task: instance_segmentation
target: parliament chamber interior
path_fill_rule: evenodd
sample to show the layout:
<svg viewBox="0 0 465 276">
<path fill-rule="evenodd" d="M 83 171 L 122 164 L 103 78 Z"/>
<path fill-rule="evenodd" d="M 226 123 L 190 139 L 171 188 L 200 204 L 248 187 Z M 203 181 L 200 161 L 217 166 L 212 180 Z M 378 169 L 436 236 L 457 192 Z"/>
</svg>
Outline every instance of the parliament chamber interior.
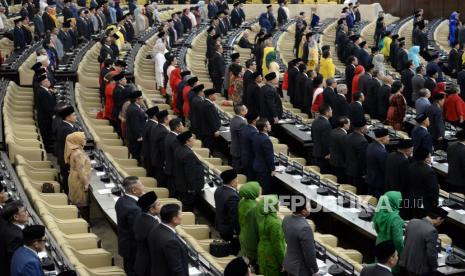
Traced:
<svg viewBox="0 0 465 276">
<path fill-rule="evenodd" d="M 264 0 L 162 0 L 0 0 L 0 275 L 158 276 L 333 275 L 465 275 L 465 39 L 465 21 L 459 0 L 448 1 Z"/>
</svg>

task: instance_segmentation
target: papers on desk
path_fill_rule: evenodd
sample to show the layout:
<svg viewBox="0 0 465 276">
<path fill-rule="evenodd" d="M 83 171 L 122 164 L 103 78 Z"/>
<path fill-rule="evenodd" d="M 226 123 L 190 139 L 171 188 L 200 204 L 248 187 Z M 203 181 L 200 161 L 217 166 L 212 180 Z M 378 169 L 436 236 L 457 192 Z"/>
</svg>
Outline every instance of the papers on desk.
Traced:
<svg viewBox="0 0 465 276">
<path fill-rule="evenodd" d="M 189 267 L 189 275 L 191 276 L 195 276 L 200 275 L 203 273 L 195 267 Z"/>
<path fill-rule="evenodd" d="M 316 185 L 309 185 L 308 188 L 313 190 L 318 189 L 318 186 Z"/>
<path fill-rule="evenodd" d="M 281 165 L 277 166 L 275 168 L 276 173 L 277 172 L 281 172 L 285 171 L 286 167 L 285 167 Z"/>
<path fill-rule="evenodd" d="M 91 160 L 91 162 L 89 163 L 93 164 L 97 164 L 97 161 L 95 160 Z"/>
<path fill-rule="evenodd" d="M 216 188 L 216 186 L 212 187 L 210 186 L 206 183 L 204 186 L 204 190 L 208 190 L 207 189 L 211 191 L 211 192 L 215 192 Z"/>
<path fill-rule="evenodd" d="M 278 124 L 282 124 L 286 123 L 286 120 L 282 119 L 278 121 Z"/>
<path fill-rule="evenodd" d="M 98 176 L 102 176 L 105 175 L 105 172 L 96 172 L 97 177 Z"/>
<path fill-rule="evenodd" d="M 305 134 L 311 135 L 311 131 L 308 131 L 304 133 L 307 133 Z"/>
<path fill-rule="evenodd" d="M 448 207 L 444 206 L 442 206 L 442 209 L 448 212 L 450 212 L 452 209 Z"/>
<path fill-rule="evenodd" d="M 105 188 L 114 188 L 115 186 L 115 184 L 113 183 L 107 183 L 109 184 L 105 184 Z"/>
<path fill-rule="evenodd" d="M 38 255 L 40 259 L 45 258 L 49 255 L 47 253 L 44 249 L 44 251 L 38 252 Z"/>
<path fill-rule="evenodd" d="M 109 194 L 111 194 L 111 189 L 99 189 L 98 192 L 100 195 Z"/>
<path fill-rule="evenodd" d="M 461 215 L 465 215 L 465 210 L 461 209 L 460 210 L 456 210 L 457 213 Z"/>
<path fill-rule="evenodd" d="M 117 196 L 113 197 L 113 200 L 116 202 L 119 198 L 120 197 L 115 197 Z"/>
<path fill-rule="evenodd" d="M 293 175 L 292 177 L 297 180 L 303 179 L 302 178 L 302 176 L 300 175 Z"/>
</svg>

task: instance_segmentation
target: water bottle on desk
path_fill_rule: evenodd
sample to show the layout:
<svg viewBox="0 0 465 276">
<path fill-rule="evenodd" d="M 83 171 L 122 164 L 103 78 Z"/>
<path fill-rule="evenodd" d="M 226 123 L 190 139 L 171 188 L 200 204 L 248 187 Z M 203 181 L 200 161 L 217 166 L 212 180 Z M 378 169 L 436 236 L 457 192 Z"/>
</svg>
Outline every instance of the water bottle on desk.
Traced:
<svg viewBox="0 0 465 276">
<path fill-rule="evenodd" d="M 446 250 L 446 257 L 447 257 L 453 254 L 453 247 L 451 245 L 447 245 Z"/>
</svg>

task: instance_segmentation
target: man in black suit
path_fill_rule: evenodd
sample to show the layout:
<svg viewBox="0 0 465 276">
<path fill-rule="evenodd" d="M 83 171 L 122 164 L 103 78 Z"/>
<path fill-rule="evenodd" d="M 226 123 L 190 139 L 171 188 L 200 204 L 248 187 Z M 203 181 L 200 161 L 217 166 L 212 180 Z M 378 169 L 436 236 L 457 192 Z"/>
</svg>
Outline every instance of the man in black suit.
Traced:
<svg viewBox="0 0 465 276">
<path fill-rule="evenodd" d="M 3 217 L 5 221 L 2 225 L 1 231 L 0 246 L 0 275 L 10 276 L 10 270 L 11 260 L 13 255 L 16 250 L 23 245 L 23 236 L 22 231 L 28 222 L 29 218 L 29 214 L 26 208 L 20 200 L 9 202 L 3 209 Z"/>
<path fill-rule="evenodd" d="M 62 12 L 64 18 L 64 22 L 71 18 L 75 18 L 74 17 L 73 13 L 70 7 L 72 1 L 70 0 L 64 0 L 64 6 Z"/>
<path fill-rule="evenodd" d="M 270 72 L 265 77 L 266 81 L 265 85 L 261 87 L 260 92 L 260 117 L 268 120 L 272 124 L 276 124 L 282 116 L 283 112 L 282 104 L 281 99 L 278 93 L 276 88 L 279 81 L 278 77 L 275 72 Z"/>
<path fill-rule="evenodd" d="M 64 52 L 70 52 L 74 46 L 74 43 L 73 38 L 70 33 L 69 30 L 71 27 L 71 25 L 69 21 L 64 21 L 62 27 L 59 32 L 58 37 L 62 43 Z"/>
<path fill-rule="evenodd" d="M 398 253 L 392 240 L 386 240 L 376 245 L 375 250 L 375 255 L 377 260 L 377 264 L 364 267 L 359 276 L 392 276 L 392 270 L 396 265 L 398 261 L 399 257 Z"/>
<path fill-rule="evenodd" d="M 365 95 L 367 94 L 369 82 L 373 79 L 372 74 L 373 76 L 374 65 L 372 64 L 368 64 L 365 68 L 365 73 L 359 77 L 358 87 L 359 91 L 357 92 L 361 92 Z M 356 92 L 358 91 L 353 91 Z"/>
<path fill-rule="evenodd" d="M 445 136 L 445 122 L 443 116 L 443 106 L 445 102 L 445 94 L 441 93 L 438 93 L 433 96 L 433 103 L 427 107 L 425 114 L 428 116 L 430 123 L 428 130 L 433 140 L 434 145 L 440 145 L 443 140 Z"/>
<path fill-rule="evenodd" d="M 48 7 L 45 7 L 42 15 L 43 25 L 44 23 L 44 28 L 45 32 L 49 31 L 50 32 L 54 31 L 53 30 L 56 26 L 55 22 L 49 13 Z"/>
<path fill-rule="evenodd" d="M 338 84 L 336 90 L 337 88 L 337 93 L 333 100 L 333 112 L 332 123 L 333 127 L 339 126 L 339 118 L 348 116 L 349 104 L 346 97 L 347 92 L 347 88 L 346 84 Z"/>
<path fill-rule="evenodd" d="M 18 18 L 14 20 L 14 22 L 15 26 L 13 30 L 13 35 L 14 49 L 20 51 L 26 47 L 26 41 L 24 32 L 22 28 L 22 18 Z"/>
<path fill-rule="evenodd" d="M 312 155 L 316 160 L 317 165 L 320 167 L 320 173 L 325 174 L 330 173 L 330 166 L 329 162 L 330 156 L 330 139 L 328 139 L 332 128 L 329 120 L 332 116 L 332 110 L 330 106 L 326 104 L 320 105 L 319 112 L 320 116 L 312 123 L 311 130 L 311 135 L 313 144 Z"/>
<path fill-rule="evenodd" d="M 415 161 L 410 164 L 408 171 L 408 182 L 407 195 L 403 195 L 403 198 L 409 198 L 409 204 L 410 215 L 415 218 L 421 218 L 428 212 L 438 205 L 439 193 L 439 187 L 436 175 L 431 166 L 432 159 L 430 153 L 424 148 L 413 149 L 415 150 L 413 156 Z M 420 204 L 424 207 L 422 209 Z"/>
<path fill-rule="evenodd" d="M 148 238 L 149 244 L 148 243 L 151 261 L 151 276 L 171 276 L 175 275 L 180 276 L 189 276 L 188 253 L 187 248 L 184 241 L 177 235 L 175 228 L 182 223 L 182 213 L 178 204 L 167 204 L 162 207 L 160 212 L 161 222 L 159 226 L 155 227 L 151 230 Z"/>
<path fill-rule="evenodd" d="M 138 198 L 144 194 L 144 186 L 138 178 L 134 176 L 129 176 L 124 179 L 123 186 L 125 194 L 117 200 L 115 207 L 117 222 L 118 253 L 123 259 L 124 263 L 124 269 L 127 275 L 137 275 L 134 270 L 134 264 L 136 259 L 137 245 L 135 238 L 134 225 L 135 220 L 141 212 L 140 208 L 137 204 Z"/>
<path fill-rule="evenodd" d="M 90 29 L 88 25 L 89 23 L 86 18 L 85 12 L 89 12 L 85 9 L 81 9 L 79 12 L 79 16 L 76 21 L 76 25 L 78 34 L 80 38 L 83 38 L 87 40 L 90 40 L 91 34 Z"/>
<path fill-rule="evenodd" d="M 366 85 L 366 90 L 365 109 L 367 113 L 372 117 L 370 118 L 376 118 L 377 116 L 377 95 L 379 92 L 379 88 L 380 90 L 382 82 L 380 78 L 381 77 L 382 77 L 381 73 L 377 70 L 373 70 L 372 73 L 372 78 L 368 80 L 367 84 Z"/>
<path fill-rule="evenodd" d="M 365 118 L 364 113 L 363 103 L 365 99 L 364 94 L 361 92 L 356 92 L 353 97 L 354 101 L 349 105 L 348 114 L 349 119 L 353 122 L 359 122 L 363 120 Z"/>
<path fill-rule="evenodd" d="M 419 114 L 415 119 L 417 123 L 417 124 L 414 128 L 411 133 L 414 150 L 415 151 L 420 148 L 422 148 L 431 153 L 433 152 L 433 142 L 431 134 L 428 131 L 428 127 L 430 126 L 430 122 L 428 116 L 425 114 Z"/>
<path fill-rule="evenodd" d="M 195 135 L 199 135 L 202 122 L 204 114 L 202 112 L 202 105 L 204 104 L 205 98 L 204 87 L 203 83 L 198 85 L 194 86 L 189 93 L 193 93 L 194 95 L 192 98 L 190 106 L 189 116 L 190 124 L 191 124 L 190 129 Z"/>
<path fill-rule="evenodd" d="M 401 41 L 399 44 L 399 48 L 397 52 L 397 66 L 396 68 L 398 72 L 402 72 L 402 70 L 403 70 L 409 67 L 407 67 L 408 57 L 408 52 L 405 43 L 405 41 Z"/>
<path fill-rule="evenodd" d="M 219 232 L 221 238 L 231 242 L 230 253 L 232 255 L 236 255 L 240 248 L 238 237 L 240 229 L 239 227 L 238 206 L 240 199 L 237 189 L 238 184 L 236 171 L 233 169 L 222 172 L 220 176 L 223 181 L 223 185 L 218 187 L 215 191 L 214 195 L 216 212 L 215 219 L 215 227 Z"/>
<path fill-rule="evenodd" d="M 465 100 L 465 65 L 462 65 L 461 71 L 458 73 L 457 78 L 457 83 L 460 87 L 460 95 L 463 100 Z"/>
<path fill-rule="evenodd" d="M 75 125 L 77 121 L 77 117 L 72 106 L 68 106 L 61 111 L 59 115 L 61 117 L 62 121 L 58 127 L 56 132 L 55 147 L 55 154 L 57 158 L 58 165 L 60 166 L 60 170 L 61 178 L 62 188 L 67 195 L 68 193 L 68 188 L 69 164 L 65 163 L 64 153 L 66 141 L 66 137 L 70 134 L 79 130 Z"/>
<path fill-rule="evenodd" d="M 420 55 L 426 59 L 429 59 L 430 57 L 429 53 L 428 52 L 428 37 L 427 32 L 423 29 L 425 29 L 425 25 L 423 24 L 418 27 L 420 32 L 418 34 L 418 44 L 420 47 Z"/>
<path fill-rule="evenodd" d="M 234 106 L 235 116 L 231 119 L 230 124 L 230 133 L 231 139 L 230 148 L 230 152 L 232 159 L 232 164 L 233 168 L 235 168 L 237 172 L 241 173 L 243 172 L 241 162 L 241 148 L 240 137 L 241 129 L 247 124 L 245 117 L 248 111 L 246 105 L 239 104 Z"/>
<path fill-rule="evenodd" d="M 36 91 L 36 102 L 37 119 L 40 132 L 42 138 L 46 149 L 49 152 L 53 150 L 52 123 L 52 119 L 56 102 L 55 96 L 53 91 L 50 87 L 50 82 L 47 77 L 45 73 L 42 75 L 38 76 L 36 81 L 33 85 L 38 84 Z"/>
<path fill-rule="evenodd" d="M 210 150 L 212 154 L 214 149 L 216 140 L 220 133 L 219 132 L 221 125 L 221 120 L 217 109 L 215 105 L 217 91 L 214 89 L 208 89 L 204 91 L 206 97 L 200 109 L 201 113 L 203 116 L 200 125 L 199 133 L 199 137 L 202 141 L 204 146 Z"/>
<path fill-rule="evenodd" d="M 245 117 L 247 120 L 247 125 L 241 128 L 239 138 L 240 136 L 240 143 L 241 147 L 240 148 L 241 152 L 240 155 L 241 159 L 241 163 L 244 173 L 247 177 L 247 180 L 250 181 L 254 180 L 255 178 L 253 170 L 253 162 L 254 158 L 253 145 L 253 141 L 254 135 L 258 133 L 256 126 L 257 121 L 259 117 L 257 113 L 249 111 Z"/>
<path fill-rule="evenodd" d="M 294 104 L 295 102 L 295 95 L 297 87 L 297 77 L 299 73 L 298 65 L 301 61 L 300 57 L 291 61 L 290 65 L 291 65 L 288 69 L 288 89 L 287 93 L 291 103 Z"/>
<path fill-rule="evenodd" d="M 333 110 L 334 106 L 334 100 L 337 95 L 337 91 L 336 90 L 337 86 L 337 82 L 332 78 L 328 78 L 326 81 L 326 87 L 323 92 L 323 95 L 324 103 L 331 107 Z"/>
<path fill-rule="evenodd" d="M 146 116 L 145 112 L 143 108 L 144 104 L 144 100 L 141 91 L 133 91 L 129 96 L 131 102 L 127 109 L 126 118 L 127 129 L 126 136 L 128 144 L 128 148 L 130 153 L 132 157 L 140 162 L 140 155 L 143 139 L 144 126 L 146 121 Z"/>
<path fill-rule="evenodd" d="M 113 79 L 116 83 L 112 96 L 114 105 L 112 111 L 112 121 L 115 122 L 114 126 L 117 133 L 121 136 L 120 120 L 119 117 L 123 105 L 126 100 L 128 95 L 125 93 L 129 91 L 125 87 L 127 83 L 126 79 L 123 72 L 121 72 L 113 77 Z M 124 68 L 126 66 L 126 62 L 119 60 L 115 62 L 115 66 L 120 66 Z"/>
<path fill-rule="evenodd" d="M 204 168 L 201 162 L 195 154 L 192 149 L 194 145 L 194 141 L 192 137 L 192 134 L 189 130 L 178 135 L 177 138 L 180 144 L 176 149 L 174 155 L 174 171 L 176 188 L 176 192 L 179 194 L 183 207 L 183 211 L 193 211 L 198 194 L 204 186 Z"/>
<path fill-rule="evenodd" d="M 366 187 L 364 178 L 366 174 L 366 151 L 368 144 L 368 142 L 364 135 L 367 131 L 366 121 L 363 117 L 363 120 L 355 121 L 350 120 L 354 127 L 354 131 L 348 135 L 347 135 L 345 147 L 346 174 L 349 180 L 349 183 L 357 187 L 357 193 L 362 194 L 366 191 Z"/>
<path fill-rule="evenodd" d="M 170 131 L 169 124 L 170 119 L 167 110 L 162 110 L 156 114 L 158 125 L 151 129 L 150 140 L 147 142 L 151 144 L 151 154 L 150 152 L 151 160 L 151 165 L 153 170 L 152 175 L 154 175 L 158 183 L 163 187 L 167 187 L 166 182 L 166 176 L 163 169 L 165 161 L 164 150 L 164 140 L 166 136 Z"/>
<path fill-rule="evenodd" d="M 349 37 L 349 41 L 343 46 L 345 47 L 344 54 L 344 58 L 346 61 L 349 60 L 349 62 L 345 64 L 348 65 L 350 65 L 351 61 L 349 59 L 350 59 L 351 56 L 353 56 L 357 58 L 357 62 L 359 60 L 359 56 L 358 55 L 360 50 L 360 46 L 358 45 L 360 42 L 360 36 L 355 34 L 350 36 Z M 356 92 L 354 91 L 353 91 L 351 92 Z"/>
<path fill-rule="evenodd" d="M 152 145 L 149 141 L 151 140 L 151 133 L 152 129 L 159 125 L 155 115 L 159 112 L 157 105 L 146 110 L 147 120 L 144 127 L 143 136 L 143 140 L 141 152 L 142 154 L 144 167 L 149 177 L 154 177 L 151 162 L 151 149 Z"/>
<path fill-rule="evenodd" d="M 385 76 L 383 80 L 383 84 L 380 88 L 377 95 L 376 96 L 377 110 L 377 114 L 376 118 L 383 122 L 386 118 L 389 105 L 389 100 L 391 93 L 391 87 L 393 83 L 393 78 L 390 76 Z"/>
<path fill-rule="evenodd" d="M 273 146 L 268 134 L 271 130 L 271 126 L 266 118 L 260 118 L 257 122 L 258 133 L 254 135 L 253 140 L 253 150 L 254 154 L 253 165 L 253 171 L 256 177 L 262 188 L 262 194 L 266 195 L 271 193 L 272 189 L 271 185 L 272 177 L 276 174 L 274 162 L 274 151 Z"/>
<path fill-rule="evenodd" d="M 343 116 L 337 119 L 337 128 L 332 129 L 329 137 L 330 143 L 329 147 L 330 157 L 329 161 L 332 168 L 332 173 L 337 176 L 338 183 L 348 183 L 345 171 L 346 170 L 345 151 L 346 144 L 345 143 L 347 137 L 347 133 L 350 128 L 350 121 L 347 117 Z"/>
<path fill-rule="evenodd" d="M 99 55 L 98 60 L 99 58 L 99 62 L 103 62 L 106 59 L 110 59 L 113 61 L 115 61 L 116 57 L 113 51 L 110 46 L 111 46 L 111 41 L 110 37 L 106 36 L 104 36 L 101 40 L 101 42 L 102 46 L 101 46 Z"/>
<path fill-rule="evenodd" d="M 244 22 L 245 18 L 241 12 L 240 3 L 242 2 L 237 1 L 233 3 L 233 9 L 231 12 L 231 23 L 233 28 L 237 28 L 238 27 Z"/>
<path fill-rule="evenodd" d="M 154 191 L 149 191 L 138 199 L 137 205 L 142 211 L 135 219 L 133 228 L 134 234 L 134 238 L 137 244 L 136 256 L 135 257 L 134 270 L 138 276 L 150 276 L 151 266 L 151 260 L 148 246 L 150 242 L 148 237 L 152 229 L 158 226 L 161 221 L 159 217 L 160 213 L 161 205 L 159 201 L 157 201 L 157 196 Z"/>
<path fill-rule="evenodd" d="M 411 139 L 404 139 L 399 142 L 397 151 L 391 152 L 388 156 L 386 160 L 385 177 L 386 177 L 385 182 L 384 192 L 389 191 L 399 191 L 403 194 L 406 194 L 407 183 L 407 179 L 409 163 L 409 159 L 412 155 L 413 149 L 413 144 Z"/>
<path fill-rule="evenodd" d="M 452 77 L 456 77 L 459 70 L 462 64 L 461 59 L 461 57 L 458 50 L 460 45 L 458 41 L 455 41 L 453 47 L 449 53 L 448 63 L 448 67 L 449 73 Z"/>
<path fill-rule="evenodd" d="M 180 118 L 176 118 L 171 120 L 170 120 L 169 124 L 170 128 L 170 132 L 166 136 L 164 143 L 164 155 L 165 159 L 164 172 L 166 176 L 167 180 L 167 185 L 170 193 L 170 197 L 175 197 L 176 192 L 175 185 L 175 172 L 174 168 L 175 164 L 174 165 L 175 156 L 174 156 L 176 148 L 180 145 L 177 136 L 184 131 L 184 127 Z"/>
<path fill-rule="evenodd" d="M 246 61 L 245 65 L 246 69 L 243 75 L 243 86 L 242 103 L 247 106 L 248 106 L 247 98 L 248 86 L 256 81 L 252 78 L 252 74 L 257 71 L 257 66 L 256 62 L 252 59 L 250 59 Z"/>
<path fill-rule="evenodd" d="M 401 81 L 404 86 L 404 88 L 403 93 L 406 99 L 409 106 L 413 106 L 412 99 L 413 88 L 412 85 L 412 80 L 415 75 L 415 70 L 414 68 L 415 66 L 411 60 L 406 61 L 406 68 L 402 70 L 401 75 Z"/>
<path fill-rule="evenodd" d="M 262 82 L 262 78 L 261 74 L 257 71 L 256 71 L 251 74 L 251 78 L 252 82 L 248 85 L 246 93 L 245 92 L 243 96 L 247 103 L 246 105 L 248 109 L 248 112 L 250 112 L 258 114 L 260 113 L 260 97 L 261 92 L 259 84 L 263 83 Z"/>
<path fill-rule="evenodd" d="M 397 34 L 395 34 L 391 36 L 392 41 L 390 45 L 389 55 L 388 60 L 393 68 L 397 68 L 397 55 L 399 48 L 399 41 L 400 43 L 399 35 Z M 405 39 L 404 37 L 403 39 Z"/>
<path fill-rule="evenodd" d="M 452 144 L 448 146 L 447 151 L 447 157 L 449 165 L 447 178 L 448 190 L 449 192 L 453 192 L 464 193 L 465 191 L 465 130 L 461 130 L 456 133 L 457 142 Z"/>
<path fill-rule="evenodd" d="M 220 93 L 221 93 L 223 85 L 225 69 L 226 69 L 226 64 L 224 60 L 223 53 L 223 48 L 221 44 L 217 44 L 215 47 L 215 51 L 217 51 L 213 54 L 212 63 L 212 80 L 214 88 Z"/>
<path fill-rule="evenodd" d="M 348 102 L 349 100 L 349 103 L 352 99 L 352 93 L 358 91 L 352 91 L 352 83 L 355 72 L 355 69 L 358 64 L 358 59 L 354 56 L 350 56 L 347 58 L 347 62 L 348 64 L 345 69 L 345 75 L 348 92 L 346 96 Z"/>
<path fill-rule="evenodd" d="M 385 147 L 389 142 L 389 134 L 387 129 L 382 128 L 380 129 L 374 129 L 373 131 L 376 139 L 368 145 L 366 152 L 366 159 L 367 169 L 366 179 L 368 186 L 368 194 L 379 198 L 383 193 L 385 185 L 385 175 L 386 161 L 388 154 Z"/>
<path fill-rule="evenodd" d="M 284 8 L 287 4 L 287 2 L 285 1 L 281 1 L 277 12 L 277 16 L 278 26 L 282 26 L 286 24 L 289 20 L 289 18 Z"/>
</svg>

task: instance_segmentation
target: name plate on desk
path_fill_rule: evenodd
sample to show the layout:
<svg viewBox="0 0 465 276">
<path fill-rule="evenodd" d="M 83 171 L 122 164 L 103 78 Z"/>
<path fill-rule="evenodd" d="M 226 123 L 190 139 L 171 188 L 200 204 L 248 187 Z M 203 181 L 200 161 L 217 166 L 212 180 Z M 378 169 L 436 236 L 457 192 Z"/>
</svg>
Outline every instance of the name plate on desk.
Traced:
<svg viewBox="0 0 465 276">
<path fill-rule="evenodd" d="M 110 184 L 105 184 L 105 188 L 114 188 L 115 186 L 115 184 L 113 183 L 108 183 Z"/>
<path fill-rule="evenodd" d="M 99 189 L 98 192 L 100 195 L 109 194 L 111 194 L 111 189 Z"/>
<path fill-rule="evenodd" d="M 96 172 L 97 177 L 98 176 L 102 176 L 105 175 L 105 172 Z"/>
</svg>

